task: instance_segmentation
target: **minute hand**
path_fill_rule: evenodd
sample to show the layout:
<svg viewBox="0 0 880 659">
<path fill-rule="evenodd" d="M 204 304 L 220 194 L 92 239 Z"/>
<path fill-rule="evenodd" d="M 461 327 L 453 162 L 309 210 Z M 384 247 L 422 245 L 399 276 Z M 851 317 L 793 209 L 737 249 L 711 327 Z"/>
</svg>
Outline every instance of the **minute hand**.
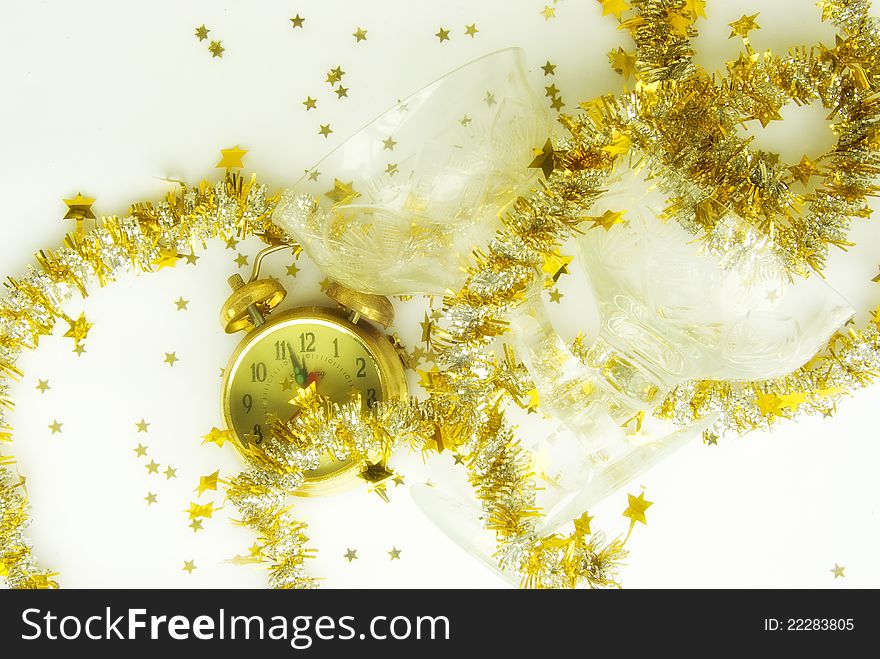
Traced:
<svg viewBox="0 0 880 659">
<path fill-rule="evenodd" d="M 300 387 L 304 386 L 306 382 L 306 374 L 304 369 L 297 357 L 289 342 L 287 342 L 287 347 L 290 354 L 294 370 L 293 371 L 295 380 Z"/>
</svg>

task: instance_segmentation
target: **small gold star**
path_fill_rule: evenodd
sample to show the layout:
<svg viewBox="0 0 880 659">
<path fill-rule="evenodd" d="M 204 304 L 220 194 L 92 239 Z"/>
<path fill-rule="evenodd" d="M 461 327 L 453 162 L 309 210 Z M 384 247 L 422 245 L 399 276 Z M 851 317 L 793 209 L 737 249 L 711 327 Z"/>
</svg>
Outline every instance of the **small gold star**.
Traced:
<svg viewBox="0 0 880 659">
<path fill-rule="evenodd" d="M 554 97 L 558 95 L 559 91 L 557 87 L 556 88 L 555 83 L 545 87 L 545 97 Z"/>
<path fill-rule="evenodd" d="M 286 274 L 289 276 L 295 277 L 300 270 L 296 265 L 297 264 L 293 263 L 286 267 Z"/>
<path fill-rule="evenodd" d="M 496 103 L 497 102 L 493 93 L 489 91 L 488 90 L 484 99 L 484 102 L 490 107 Z"/>
<path fill-rule="evenodd" d="M 390 175 L 391 176 L 392 176 L 397 173 L 398 173 L 398 168 L 397 164 L 393 163 L 389 163 L 387 167 L 386 168 L 385 173 Z"/>
<path fill-rule="evenodd" d="M 292 22 L 292 28 L 294 29 L 299 28 L 303 28 L 303 24 L 305 19 L 298 14 L 289 20 Z"/>
<path fill-rule="evenodd" d="M 549 137 L 543 147 L 539 149 L 533 149 L 534 158 L 528 167 L 531 168 L 541 169 L 546 179 L 549 179 L 554 170 L 556 161 L 555 152 Z"/>
<path fill-rule="evenodd" d="M 307 96 L 306 100 L 302 103 L 306 106 L 306 111 L 317 108 L 317 99 Z"/>
<path fill-rule="evenodd" d="M 166 268 L 172 268 L 176 266 L 177 262 L 180 259 L 180 255 L 174 249 L 164 248 L 160 250 L 159 255 L 155 260 L 151 262 L 151 265 L 157 266 L 157 271 Z"/>
<path fill-rule="evenodd" d="M 212 54 L 212 58 L 217 57 L 222 58 L 222 53 L 226 50 L 222 46 L 220 41 L 212 41 L 209 46 L 209 50 Z"/>
<path fill-rule="evenodd" d="M 226 441 L 232 439 L 232 432 L 229 430 L 220 430 L 219 428 L 213 427 L 210 432 L 202 437 L 203 441 L 202 444 L 213 443 L 220 447 L 222 447 Z"/>
<path fill-rule="evenodd" d="M 81 357 L 86 351 L 85 347 L 81 344 L 77 344 L 73 349 L 73 352 L 77 354 L 78 357 Z"/>
<path fill-rule="evenodd" d="M 193 251 L 189 254 L 184 256 L 185 259 L 188 265 L 196 265 L 199 258 Z"/>
<path fill-rule="evenodd" d="M 334 91 L 337 95 L 338 98 L 348 97 L 347 91 L 349 89 L 341 85 L 339 85 Z"/>
<path fill-rule="evenodd" d="M 225 149 L 221 149 L 221 158 L 215 167 L 228 169 L 237 168 L 243 168 L 243 157 L 249 150 L 239 148 L 237 144 L 235 147 Z"/>
<path fill-rule="evenodd" d="M 208 502 L 207 504 L 201 505 L 195 502 L 191 502 L 189 509 L 185 510 L 189 515 L 189 519 L 204 518 L 211 518 L 215 511 L 213 508 L 213 502 Z"/>
<path fill-rule="evenodd" d="M 203 524 L 202 520 L 198 519 L 193 519 L 189 525 L 189 527 L 193 529 L 194 533 L 196 533 L 201 530 L 203 530 Z"/>
<path fill-rule="evenodd" d="M 48 428 L 52 431 L 52 435 L 61 433 L 62 429 L 63 423 L 56 421 L 58 420 L 53 420 L 53 423 L 48 425 Z"/>
<path fill-rule="evenodd" d="M 238 255 L 234 260 L 238 267 L 239 268 L 246 267 L 248 264 L 248 260 L 247 256 L 240 253 Z"/>
<path fill-rule="evenodd" d="M 383 150 L 389 150 L 393 151 L 395 146 L 398 143 L 393 139 L 390 135 L 387 139 L 383 140 Z"/>
<path fill-rule="evenodd" d="M 703 432 L 703 439 L 704 443 L 708 446 L 717 446 L 720 438 L 718 434 L 708 430 Z"/>
<path fill-rule="evenodd" d="M 158 469 L 160 465 L 154 461 L 156 460 L 152 460 L 147 464 L 145 466 L 149 474 L 158 474 Z"/>
<path fill-rule="evenodd" d="M 587 219 L 593 222 L 593 224 L 590 228 L 602 227 L 609 232 L 614 225 L 624 223 L 623 216 L 627 211 L 615 211 L 607 210 L 600 216 L 587 217 Z"/>
<path fill-rule="evenodd" d="M 744 15 L 739 19 L 729 24 L 732 30 L 728 38 L 733 38 L 737 36 L 747 40 L 750 31 L 759 30 L 760 28 L 755 19 L 760 14 L 756 13 L 752 15 Z"/>
<path fill-rule="evenodd" d="M 399 560 L 401 555 L 402 551 L 393 546 L 392 550 L 388 551 L 390 558 L 390 560 Z"/>
<path fill-rule="evenodd" d="M 557 290 L 559 289 L 553 288 L 549 293 L 550 302 L 560 304 L 563 294 Z"/>
<path fill-rule="evenodd" d="M 847 569 L 843 566 L 839 566 L 836 562 L 834 568 L 829 571 L 834 575 L 834 579 L 845 577 L 844 570 Z"/>
<path fill-rule="evenodd" d="M 445 41 L 450 40 L 449 34 L 450 34 L 449 30 L 445 29 L 446 28 L 441 27 L 435 35 L 441 43 Z"/>
<path fill-rule="evenodd" d="M 93 325 L 87 321 L 85 316 L 82 312 L 77 320 L 68 319 L 69 329 L 64 335 L 65 338 L 72 338 L 77 345 L 87 338 L 89 330 Z"/>
<path fill-rule="evenodd" d="M 645 500 L 643 491 L 638 497 L 628 494 L 628 508 L 624 511 L 623 515 L 630 518 L 632 527 L 637 521 L 647 525 L 645 512 L 654 502 Z"/>
<path fill-rule="evenodd" d="M 148 430 L 149 422 L 146 422 L 143 418 L 138 422 L 134 422 L 137 428 L 137 432 L 142 432 L 146 433 Z"/>
<path fill-rule="evenodd" d="M 459 453 L 455 453 L 453 456 L 455 466 L 456 465 L 463 465 L 464 463 L 464 458 Z"/>
<path fill-rule="evenodd" d="M 314 170 L 306 173 L 308 173 L 308 179 L 311 181 L 317 181 L 319 176 L 320 176 L 320 172 L 318 170 Z"/>
<path fill-rule="evenodd" d="M 345 558 L 350 562 L 357 559 L 356 549 L 347 549 L 346 553 L 344 554 L 344 558 Z"/>
<path fill-rule="evenodd" d="M 398 474 L 394 476 L 392 480 L 395 484 L 395 486 L 400 486 L 405 484 L 405 480 L 403 476 Z"/>
<path fill-rule="evenodd" d="M 203 24 L 195 29 L 195 36 L 201 41 L 207 39 L 208 33 L 211 31 Z"/>
<path fill-rule="evenodd" d="M 137 447 L 132 450 L 136 453 L 136 457 L 146 457 L 147 451 L 147 447 L 139 443 Z"/>
<path fill-rule="evenodd" d="M 367 30 L 362 28 L 358 27 L 352 36 L 356 37 L 356 43 L 367 40 Z"/>
<path fill-rule="evenodd" d="M 626 11 L 631 9 L 631 6 L 624 0 L 598 0 L 603 7 L 602 16 L 613 14 L 617 19 L 621 19 L 621 14 Z"/>
<path fill-rule="evenodd" d="M 474 38 L 476 34 L 479 30 L 477 29 L 476 24 L 465 25 L 465 35 Z"/>
<path fill-rule="evenodd" d="M 191 575 L 193 571 L 197 569 L 197 567 L 194 562 L 195 561 L 185 561 L 182 570 L 187 571 Z"/>
<path fill-rule="evenodd" d="M 335 204 L 345 203 L 346 201 L 360 195 L 353 188 L 353 182 L 351 181 L 346 183 L 338 179 L 334 179 L 334 185 L 333 189 L 325 193 L 325 196 Z"/>
<path fill-rule="evenodd" d="M 173 367 L 174 363 L 180 360 L 176 356 L 176 352 L 165 353 L 165 358 L 163 362 L 169 364 L 169 366 Z"/>
<path fill-rule="evenodd" d="M 342 67 L 337 66 L 329 71 L 327 75 L 326 82 L 332 86 L 341 81 L 345 73 L 341 68 Z"/>
<path fill-rule="evenodd" d="M 225 239 L 225 248 L 230 250 L 236 248 L 239 241 L 233 236 L 228 237 L 230 238 Z"/>
<path fill-rule="evenodd" d="M 325 278 L 319 281 L 319 287 L 321 292 L 325 293 L 329 290 L 330 280 L 329 278 Z"/>
<path fill-rule="evenodd" d="M 550 107 L 558 112 L 560 111 L 565 104 L 561 97 L 554 97 L 550 104 Z"/>
<path fill-rule="evenodd" d="M 283 391 L 291 391 L 296 383 L 289 377 L 288 377 L 281 381 L 280 386 Z"/>
<path fill-rule="evenodd" d="M 706 0 L 686 0 L 684 10 L 693 15 L 695 20 L 700 17 L 705 18 L 707 17 L 705 12 Z"/>
<path fill-rule="evenodd" d="M 148 491 L 148 495 L 144 498 L 147 503 L 148 506 L 152 505 L 156 503 L 157 503 L 157 495 L 153 493 Z"/>
<path fill-rule="evenodd" d="M 804 155 L 798 165 L 793 165 L 788 168 L 795 179 L 799 181 L 804 185 L 808 185 L 811 177 L 820 174 L 821 171 L 814 162 Z"/>
<path fill-rule="evenodd" d="M 164 472 L 163 472 L 166 477 L 167 480 L 170 480 L 172 478 L 176 478 L 176 469 L 173 468 L 169 465 Z"/>
<path fill-rule="evenodd" d="M 36 385 L 36 389 L 40 391 L 42 395 L 43 394 L 50 389 L 49 380 L 38 380 L 38 385 Z"/>
<path fill-rule="evenodd" d="M 467 127 L 472 121 L 471 117 L 469 115 L 465 114 L 459 122 L 463 127 Z"/>
<path fill-rule="evenodd" d="M 198 486 L 196 489 L 199 497 L 205 492 L 210 490 L 216 492 L 219 479 L 219 469 L 212 474 L 200 477 L 200 481 Z"/>
<path fill-rule="evenodd" d="M 62 219 L 72 219 L 76 221 L 76 229 L 78 234 L 82 234 L 83 228 L 83 223 L 85 219 L 97 219 L 90 208 L 96 199 L 83 197 L 79 191 L 74 198 L 63 200 L 69 209 Z"/>
<path fill-rule="evenodd" d="M 433 323 L 425 312 L 424 319 L 420 324 L 422 331 L 422 336 L 421 341 L 429 345 L 431 341 L 431 336 L 433 325 Z"/>
<path fill-rule="evenodd" d="M 628 53 L 619 47 L 616 51 L 611 51 L 608 56 L 613 70 L 619 74 L 623 75 L 626 80 L 634 73 L 637 60 L 636 56 Z"/>
<path fill-rule="evenodd" d="M 555 7 L 545 6 L 543 10 L 539 13 L 544 16 L 545 20 L 549 20 L 555 17 Z"/>
<path fill-rule="evenodd" d="M 319 134 L 326 138 L 334 131 L 330 128 L 330 124 L 323 124 L 325 125 L 320 125 Z"/>
<path fill-rule="evenodd" d="M 181 297 L 173 303 L 177 306 L 177 310 L 180 311 L 187 310 L 188 301 Z"/>
<path fill-rule="evenodd" d="M 590 522 L 594 519 L 585 511 L 580 517 L 574 520 L 575 531 L 577 535 L 584 536 L 591 535 Z"/>
<path fill-rule="evenodd" d="M 551 75 L 555 74 L 556 65 L 552 64 L 549 60 L 544 65 L 540 67 L 543 71 L 545 76 Z"/>
</svg>

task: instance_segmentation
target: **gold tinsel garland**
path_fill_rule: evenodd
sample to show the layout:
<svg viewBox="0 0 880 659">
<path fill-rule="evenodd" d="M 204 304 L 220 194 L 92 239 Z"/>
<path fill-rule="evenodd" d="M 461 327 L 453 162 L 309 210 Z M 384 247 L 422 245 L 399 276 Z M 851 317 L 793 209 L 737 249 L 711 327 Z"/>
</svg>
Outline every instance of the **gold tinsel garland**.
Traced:
<svg viewBox="0 0 880 659">
<path fill-rule="evenodd" d="M 851 218 L 866 216 L 865 197 L 874 194 L 877 143 L 875 94 L 880 81 L 879 32 L 864 0 L 821 2 L 823 18 L 837 23 L 844 35 L 833 48 L 797 49 L 784 58 L 753 52 L 745 34 L 746 53 L 728 67 L 727 78 L 719 82 L 697 70 L 690 42 L 696 17 L 685 0 L 632 0 L 637 13 L 620 24 L 635 38 L 637 79 L 634 91 L 584 104 L 585 114 L 561 117 L 570 134 L 549 154 L 554 168 L 544 187 L 513 205 L 505 215 L 505 228 L 476 258 L 464 288 L 444 298 L 442 326 L 434 330 L 432 340 L 441 368 L 422 374 L 428 401 L 385 405 L 366 415 L 356 406 L 331 406 L 313 392 L 305 396 L 299 417 L 276 426 L 275 452 L 252 457 L 250 468 L 232 480 L 226 494 L 242 512 L 242 521 L 260 533 L 273 587 L 312 587 L 315 581 L 302 570 L 308 554 L 303 524 L 292 518 L 285 498 L 301 479 L 302 446 L 321 437 L 363 459 L 371 448 L 385 452 L 402 442 L 422 451 L 452 446 L 462 454 L 490 527 L 498 536 L 500 565 L 531 587 L 615 586 L 615 567 L 625 554 L 621 540 L 604 543 L 600 534 L 590 534 L 588 516 L 580 519 L 571 535 L 540 536 L 529 452 L 522 449 L 504 418 L 504 403 L 526 401 L 533 384 L 509 351 L 498 359 L 490 345 L 507 330 L 504 319 L 566 238 L 576 232 L 607 176 L 627 157 L 631 164 L 645 164 L 671 195 L 666 215 L 700 235 L 710 229 L 720 206 L 731 207 L 792 253 L 793 277 L 822 267 L 829 245 L 844 246 Z M 124 270 L 145 270 L 215 236 L 261 234 L 270 243 L 282 238 L 268 219 L 275 203 L 263 186 L 230 174 L 224 181 L 171 195 L 161 205 L 136 204 L 126 218 L 106 218 L 89 234 L 68 236 L 61 251 L 39 254 L 39 266 L 7 284 L 10 294 L 0 306 L 0 403 L 9 408 L 7 381 L 21 375 L 14 365 L 20 350 L 34 348 L 60 317 L 75 326 L 59 307 L 76 289 L 85 296 L 89 283 L 108 284 Z M 831 413 L 835 396 L 871 381 L 880 367 L 880 335 L 872 325 L 860 330 L 845 328 L 807 365 L 787 378 L 755 383 L 692 382 L 677 388 L 658 411 L 684 425 L 711 410 L 722 412 L 722 426 L 745 432 L 801 410 Z M 838 146 L 825 157 L 823 185 L 808 198 L 791 192 L 792 177 L 809 180 L 816 162 L 784 168 L 734 135 L 736 126 L 746 119 L 773 120 L 784 101 L 807 102 L 818 98 L 837 115 Z M 0 458 L 0 572 L 12 587 L 54 587 L 53 575 L 37 566 L 22 532 L 26 523 L 25 500 L 10 472 L 11 457 Z M 10 441 L 9 429 L 2 430 L 0 441 Z"/>
</svg>

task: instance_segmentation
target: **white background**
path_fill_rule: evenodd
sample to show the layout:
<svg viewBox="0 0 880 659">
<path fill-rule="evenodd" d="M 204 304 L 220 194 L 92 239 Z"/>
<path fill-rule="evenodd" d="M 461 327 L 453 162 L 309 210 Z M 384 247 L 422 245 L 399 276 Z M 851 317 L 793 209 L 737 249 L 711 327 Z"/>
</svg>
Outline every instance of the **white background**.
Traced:
<svg viewBox="0 0 880 659">
<path fill-rule="evenodd" d="M 4 276 L 21 274 L 35 250 L 56 246 L 67 229 L 62 199 L 81 193 L 97 197 L 96 213 L 123 214 L 132 201 L 160 198 L 169 188 L 162 176 L 196 181 L 214 175 L 220 149 L 238 144 L 250 150 L 244 163 L 274 188 L 290 183 L 327 151 L 390 104 L 454 67 L 501 47 L 524 47 L 537 89 L 554 82 L 570 110 L 581 100 L 623 88 L 608 64 L 606 52 L 633 44 L 594 0 L 559 0 L 555 20 L 542 18 L 543 0 L 303 2 L 2 0 L 0 142 L 3 163 L 0 256 Z M 223 562 L 252 545 L 254 536 L 230 523 L 228 506 L 194 535 L 185 514 L 199 477 L 220 468 L 227 477 L 241 464 L 230 447 L 200 446 L 200 436 L 219 423 L 219 373 L 238 338 L 223 336 L 216 319 L 236 253 L 214 244 L 195 268 L 185 265 L 115 285 L 69 307 L 71 316 L 84 309 L 95 325 L 80 359 L 70 351 L 71 341 L 54 336 L 21 361 L 27 376 L 16 386 L 15 445 L 34 511 L 30 535 L 43 564 L 59 571 L 64 586 L 263 586 L 262 571 Z M 880 531 L 876 498 L 877 446 L 876 386 L 843 401 L 834 419 L 809 419 L 713 447 L 689 446 L 626 489 L 656 502 L 629 542 L 631 554 L 621 579 L 626 587 L 876 587 L 880 582 Z M 400 486 L 388 505 L 361 489 L 332 499 L 297 502 L 319 555 L 309 568 L 329 587 L 494 587 L 506 585 L 425 521 Z M 700 64 L 715 71 L 738 52 L 726 25 L 744 13 L 761 12 L 753 42 L 758 49 L 834 40 L 811 0 L 710 2 L 697 44 Z M 859 246 L 832 259 L 828 279 L 861 310 L 878 304 L 876 229 L 861 220 L 851 234 Z M 759 144 L 796 163 L 804 153 L 814 158 L 833 142 L 819 109 L 785 108 L 786 120 L 758 134 Z M 626 492 L 619 492 L 598 509 L 592 526 L 613 536 L 625 531 Z M 450 468 L 448 455 L 428 466 L 404 455 L 396 460 L 409 485 Z M 318 273 L 306 270 L 288 283 L 294 304 L 319 302 Z M 397 331 L 415 346 L 423 301 L 400 305 Z M 132 450 L 139 441 L 149 446 L 149 457 L 178 469 L 176 480 L 149 474 Z M 213 58 L 192 33 L 203 22 L 226 49 L 222 59 Z M 335 66 L 343 67 L 350 98 L 338 100 L 323 78 Z M 577 308 L 577 282 L 568 278 L 563 303 Z M 538 67 L 548 59 L 558 66 L 552 81 Z M 327 140 L 317 134 L 318 124 L 330 122 L 335 133 Z M 442 44 L 433 36 L 441 26 L 450 29 L 451 40 Z M 357 44 L 351 34 L 359 26 L 368 30 L 368 40 Z M 305 96 L 318 97 L 318 111 L 304 112 Z M 846 567 L 846 578 L 835 580 L 829 570 L 837 563 Z M 172 349 L 181 360 L 171 369 L 161 361 Z M 289 18 L 298 13 L 306 18 L 303 29 L 293 30 Z M 151 424 L 147 433 L 137 433 L 134 423 L 144 416 Z M 479 31 L 474 40 L 464 35 L 464 26 L 475 22 Z M 64 432 L 53 436 L 46 426 L 57 418 Z M 359 559 L 350 563 L 342 557 L 347 548 L 356 548 Z M 52 386 L 44 395 L 34 389 L 39 377 Z M 178 313 L 173 301 L 182 295 L 191 304 Z M 181 570 L 186 559 L 199 566 L 192 576 Z M 142 498 L 151 490 L 159 503 L 149 508 Z M 258 246 L 248 242 L 237 250 L 252 256 Z M 399 562 L 388 559 L 391 547 L 403 550 Z"/>
</svg>

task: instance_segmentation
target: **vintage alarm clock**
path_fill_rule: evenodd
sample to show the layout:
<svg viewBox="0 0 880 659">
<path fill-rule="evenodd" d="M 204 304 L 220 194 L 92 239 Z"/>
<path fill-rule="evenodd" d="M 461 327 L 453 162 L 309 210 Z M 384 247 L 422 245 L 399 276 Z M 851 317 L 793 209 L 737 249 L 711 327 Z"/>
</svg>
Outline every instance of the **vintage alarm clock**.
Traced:
<svg viewBox="0 0 880 659">
<path fill-rule="evenodd" d="M 273 312 L 288 294 L 277 278 L 258 278 L 262 260 L 268 253 L 292 248 L 288 245 L 273 245 L 257 254 L 250 279 L 246 282 L 237 273 L 227 280 L 234 291 L 221 309 L 221 323 L 227 333 L 246 332 L 225 367 L 222 385 L 222 406 L 225 421 L 239 449 L 259 447 L 270 431 L 267 416 L 288 419 L 294 410 L 290 403 L 297 390 L 315 383 L 318 392 L 339 403 L 350 402 L 353 389 L 358 391 L 365 407 L 383 400 L 403 399 L 408 395 L 404 367 L 390 337 L 371 323 L 386 327 L 393 323 L 393 308 L 387 297 L 358 292 L 332 281 L 325 292 L 340 308 L 309 306 Z M 338 491 L 354 481 L 358 473 L 358 465 L 352 461 L 340 461 L 328 454 L 322 457 L 318 468 L 308 473 L 298 494 L 311 495 Z"/>
</svg>

